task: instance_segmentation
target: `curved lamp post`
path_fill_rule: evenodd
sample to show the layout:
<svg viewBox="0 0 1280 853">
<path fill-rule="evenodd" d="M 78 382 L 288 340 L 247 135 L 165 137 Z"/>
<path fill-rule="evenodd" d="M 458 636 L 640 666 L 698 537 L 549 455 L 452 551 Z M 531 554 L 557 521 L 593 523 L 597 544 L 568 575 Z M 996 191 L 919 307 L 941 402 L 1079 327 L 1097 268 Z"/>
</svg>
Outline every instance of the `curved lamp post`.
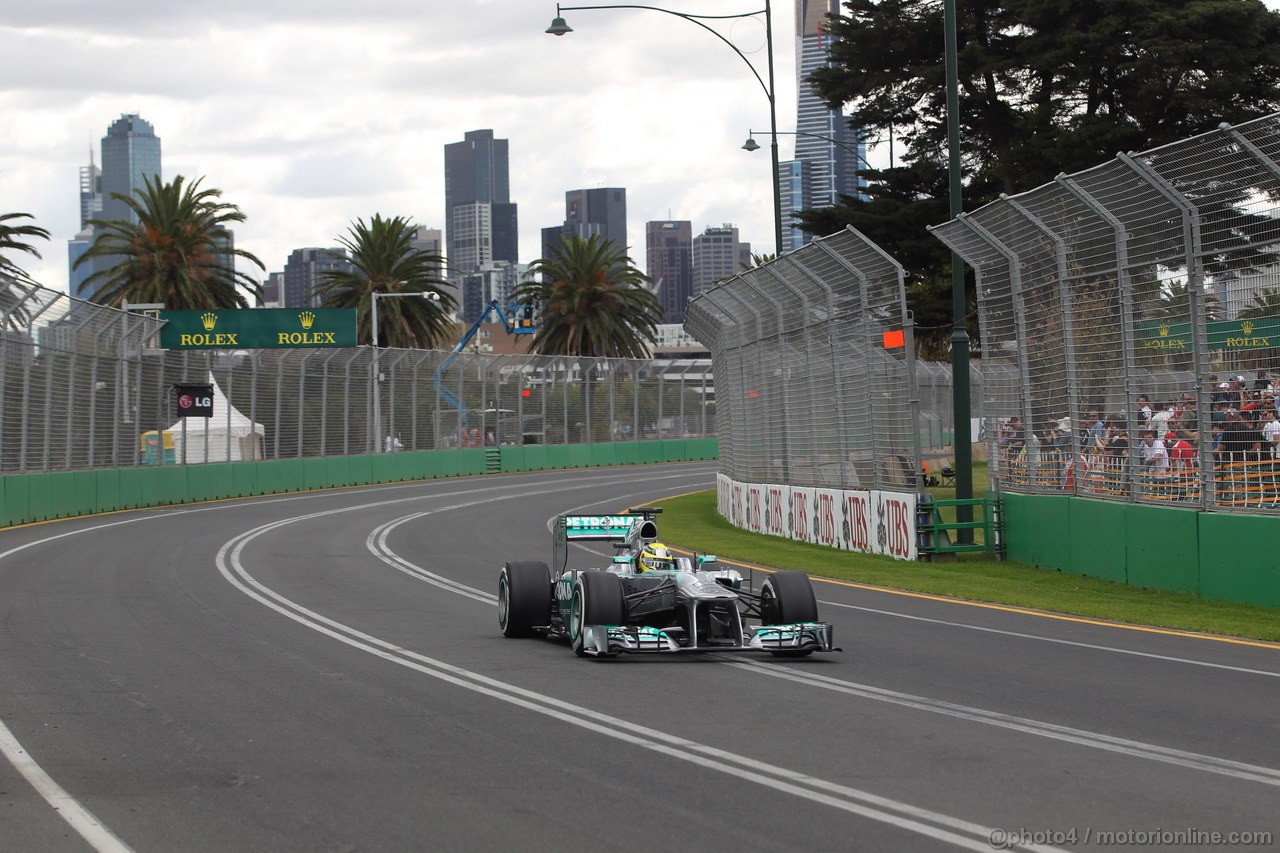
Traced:
<svg viewBox="0 0 1280 853">
<path fill-rule="evenodd" d="M 374 407 L 373 417 L 376 452 L 385 452 L 385 441 L 382 435 L 381 416 L 380 371 L 379 367 L 380 357 L 378 315 L 378 300 L 388 298 L 423 298 L 438 302 L 440 298 L 438 294 L 430 291 L 420 292 L 371 292 L 371 338 L 373 350 L 373 385 Z"/>
<path fill-rule="evenodd" d="M 761 86 L 769 102 L 772 137 L 772 184 L 774 207 L 775 252 L 781 256 L 783 248 L 782 235 L 781 188 L 780 182 L 774 73 L 771 0 L 765 0 L 764 9 L 729 15 L 702 15 L 687 13 L 650 5 L 619 4 L 613 5 L 557 5 L 556 16 L 545 32 L 559 37 L 573 31 L 561 14 L 567 11 L 622 9 L 640 9 L 661 12 L 686 20 L 708 31 L 726 45 L 743 60 Z M 768 82 L 764 80 L 746 55 L 725 36 L 704 22 L 708 20 L 729 20 L 755 17 L 763 14 L 765 20 Z"/>
</svg>

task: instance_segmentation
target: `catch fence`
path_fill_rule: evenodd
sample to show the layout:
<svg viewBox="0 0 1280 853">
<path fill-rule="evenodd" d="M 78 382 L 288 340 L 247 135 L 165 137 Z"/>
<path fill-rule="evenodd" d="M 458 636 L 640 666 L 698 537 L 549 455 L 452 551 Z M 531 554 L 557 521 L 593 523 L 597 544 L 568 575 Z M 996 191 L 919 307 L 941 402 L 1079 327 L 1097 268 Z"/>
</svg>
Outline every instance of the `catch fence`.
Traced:
<svg viewBox="0 0 1280 853">
<path fill-rule="evenodd" d="M 715 435 L 715 389 L 708 360 L 631 360 L 382 349 L 376 357 L 370 347 L 179 351 L 158 348 L 160 319 L 79 301 L 28 280 L 0 277 L 0 474 L 250 459 L 279 459 L 497 445 L 594 443 L 701 437 Z M 178 383 L 213 383 L 215 410 L 211 419 L 178 418 L 173 389 Z"/>
<path fill-rule="evenodd" d="M 906 309 L 902 267 L 859 233 L 849 228 L 738 275 L 700 294 L 689 303 L 685 328 L 711 349 L 715 375 L 721 472 L 736 482 L 839 489 L 869 489 L 913 493 L 919 488 L 922 452 L 911 320 Z"/>
<path fill-rule="evenodd" d="M 988 381 L 983 392 L 991 470 L 1001 489 L 1034 493 L 1069 493 L 1114 500 L 1265 512 L 1280 509 L 1280 481 L 1272 436 L 1280 433 L 1275 413 L 1280 384 L 1280 118 L 1277 114 L 1115 160 L 987 205 L 930 230 L 976 270 L 984 373 L 999 368 L 1017 377 L 1015 382 Z"/>
</svg>

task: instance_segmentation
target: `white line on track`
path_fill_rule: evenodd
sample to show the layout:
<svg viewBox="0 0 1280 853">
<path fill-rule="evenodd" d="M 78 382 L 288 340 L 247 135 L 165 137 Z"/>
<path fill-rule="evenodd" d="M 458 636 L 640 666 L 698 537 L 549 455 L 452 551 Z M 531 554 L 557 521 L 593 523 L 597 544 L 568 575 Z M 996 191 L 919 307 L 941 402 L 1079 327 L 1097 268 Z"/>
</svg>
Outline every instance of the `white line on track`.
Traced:
<svg viewBox="0 0 1280 853">
<path fill-rule="evenodd" d="M 948 702 L 833 678 L 773 664 L 768 665 L 717 656 L 723 664 L 740 669 L 876 701 L 888 703 L 1092 748 L 1263 784 L 1280 786 L 1280 770 L 1182 750 Z M 387 533 L 401 524 L 438 512 L 460 507 L 443 507 L 435 510 L 384 522 L 366 542 L 375 556 L 400 570 L 440 587 L 488 604 L 496 604 L 496 596 L 430 573 L 395 553 L 386 545 Z M 958 623 L 957 627 L 975 627 Z"/>
<path fill-rule="evenodd" d="M 132 849 L 117 837 L 90 812 L 52 779 L 29 755 L 4 724 L 0 721 L 0 751 L 46 802 L 50 804 L 58 815 L 65 821 L 98 853 L 132 853 Z"/>
<path fill-rule="evenodd" d="M 909 620 L 996 634 L 1106 652 L 1135 656 L 1175 663 L 1211 668 L 1269 677 L 1280 678 L 1280 672 L 1250 668 L 1134 650 L 1013 631 L 921 616 L 880 609 L 823 600 L 822 605 L 871 613 Z"/>
<path fill-rule="evenodd" d="M 345 508 L 284 519 L 252 529 L 224 544 L 215 559 L 219 570 L 231 584 L 255 600 L 298 623 L 365 652 L 429 676 L 626 743 L 818 803 L 970 850 L 989 851 L 992 828 L 817 778 L 634 723 L 488 677 L 391 644 L 303 607 L 259 582 L 246 570 L 242 559 L 245 547 L 259 536 L 295 522 L 313 519 L 356 508 Z M 1056 848 L 1025 844 L 1014 849 L 1050 851 Z"/>
<path fill-rule="evenodd" d="M 116 836 L 87 809 L 51 778 L 33 759 L 4 723 L 0 719 L 0 752 L 54 810 L 67 823 L 98 853 L 132 853 L 132 849 Z M 70 537 L 125 525 L 171 518 L 196 513 L 226 511 L 245 505 L 238 502 L 228 502 L 215 505 L 174 509 L 166 508 L 120 520 L 79 528 L 28 542 L 0 552 L 0 560 L 34 547 Z M 254 499 L 254 505 L 317 500 L 333 496 L 337 491 Z M 568 489 L 582 488 L 583 483 L 599 480 L 617 482 L 617 474 L 567 478 L 550 478 L 549 482 L 570 482 Z M 387 505 L 443 497 L 438 493 L 392 499 L 361 505 L 365 507 Z M 422 486 L 421 482 L 381 486 L 359 490 L 361 494 L 402 490 Z M 686 471 L 681 473 L 650 475 L 646 482 L 701 476 L 701 472 Z M 447 493 L 442 496 L 508 489 L 505 484 Z M 496 601 L 496 596 L 480 592 L 480 601 Z M 438 578 L 449 584 L 454 583 L 444 578 Z M 467 594 L 460 590 L 450 589 L 461 594 Z"/>
</svg>

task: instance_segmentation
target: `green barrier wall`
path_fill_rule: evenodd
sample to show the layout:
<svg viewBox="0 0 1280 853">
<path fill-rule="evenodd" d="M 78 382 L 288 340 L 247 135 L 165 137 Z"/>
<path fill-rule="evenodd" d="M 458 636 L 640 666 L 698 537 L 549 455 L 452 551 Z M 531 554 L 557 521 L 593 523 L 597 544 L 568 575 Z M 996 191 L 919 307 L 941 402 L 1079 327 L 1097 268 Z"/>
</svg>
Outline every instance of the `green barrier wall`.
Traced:
<svg viewBox="0 0 1280 853">
<path fill-rule="evenodd" d="M 436 451 L 300 459 L 165 466 L 9 475 L 0 477 L 0 527 L 120 510 L 338 487 L 485 474 L 488 466 L 486 449 L 453 449 Z M 715 438 L 560 446 L 501 447 L 501 473 L 583 467 L 597 467 L 670 461 L 716 460 L 719 443 Z"/>
<path fill-rule="evenodd" d="M 1273 555 L 1272 539 L 1280 530 L 1280 518 L 1203 512 L 1191 509 L 1108 502 L 1075 497 L 1003 493 L 1005 539 L 1009 558 L 1036 566 L 1105 579 L 1134 586 L 1197 594 L 1204 598 L 1280 607 L 1280 557 Z"/>
</svg>

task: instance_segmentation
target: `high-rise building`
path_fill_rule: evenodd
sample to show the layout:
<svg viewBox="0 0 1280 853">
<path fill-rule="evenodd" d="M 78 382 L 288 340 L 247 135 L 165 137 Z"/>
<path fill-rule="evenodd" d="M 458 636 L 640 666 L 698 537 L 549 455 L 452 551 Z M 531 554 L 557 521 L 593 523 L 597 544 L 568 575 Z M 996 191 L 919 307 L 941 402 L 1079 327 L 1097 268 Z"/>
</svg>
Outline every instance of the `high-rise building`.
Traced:
<svg viewBox="0 0 1280 853">
<path fill-rule="evenodd" d="M 75 264 L 97 237 L 97 229 L 87 223 L 92 219 L 136 221 L 136 217 L 126 203 L 112 197 L 113 192 L 132 198 L 136 190 L 143 187 L 147 178 L 158 180 L 161 176 L 161 141 L 150 124 L 135 114 L 124 114 L 110 125 L 101 142 L 101 169 L 94 162 L 91 150 L 89 166 L 80 168 L 80 195 L 81 229 L 68 243 L 69 295 L 87 300 L 98 285 L 86 286 L 86 280 L 95 272 L 108 269 L 115 264 L 115 258 L 98 257 L 76 269 Z"/>
<path fill-rule="evenodd" d="M 691 295 L 696 297 L 722 280 L 737 275 L 751 264 L 750 244 L 739 241 L 739 229 L 729 223 L 719 227 L 709 227 L 700 235 L 695 236 L 692 241 L 692 263 L 693 291 Z"/>
<path fill-rule="evenodd" d="M 125 114 L 111 124 L 102 140 L 102 219 L 136 221 L 136 217 L 128 205 L 112 196 L 118 194 L 132 198 L 136 190 L 143 188 L 147 179 L 157 180 L 161 175 L 161 141 L 150 124 L 135 114 Z"/>
<path fill-rule="evenodd" d="M 626 190 L 622 188 L 595 188 L 566 191 L 565 234 L 583 237 L 598 235 L 615 244 L 619 251 L 626 254 L 628 249 L 627 234 Z"/>
<path fill-rule="evenodd" d="M 692 294 L 693 281 L 692 262 L 692 225 L 690 221 L 651 221 L 646 224 L 646 270 L 663 308 L 662 324 L 683 324 L 685 307 Z"/>
<path fill-rule="evenodd" d="M 492 129 L 466 131 L 463 141 L 445 145 L 445 227 L 446 249 L 451 278 L 457 278 L 494 260 L 515 263 L 518 259 L 518 206 L 510 201 L 508 140 L 495 138 Z"/>
<path fill-rule="evenodd" d="M 490 302 L 496 300 L 506 308 L 515 289 L 520 283 L 528 269 L 527 265 L 498 261 L 485 264 L 482 268 L 466 274 L 461 278 L 459 300 L 459 320 L 465 324 L 473 323 L 486 309 Z"/>
<path fill-rule="evenodd" d="M 321 248 L 310 247 L 292 250 L 283 273 L 283 287 L 280 297 L 280 307 L 287 308 L 319 307 L 320 302 L 318 290 L 324 283 L 322 274 L 327 271 L 351 272 L 352 267 L 345 248 Z"/>
<path fill-rule="evenodd" d="M 865 142 L 840 109 L 831 109 L 806 80 L 816 69 L 830 65 L 830 44 L 833 37 L 827 31 L 826 16 L 840 14 L 840 0 L 796 0 L 797 118 L 795 144 L 796 159 L 780 164 L 780 179 L 783 188 L 782 211 L 784 230 L 782 251 L 791 251 L 810 241 L 813 236 L 787 225 L 796 211 L 837 205 L 840 195 L 856 195 L 863 183 L 857 176 L 859 164 L 865 162 Z"/>
</svg>

